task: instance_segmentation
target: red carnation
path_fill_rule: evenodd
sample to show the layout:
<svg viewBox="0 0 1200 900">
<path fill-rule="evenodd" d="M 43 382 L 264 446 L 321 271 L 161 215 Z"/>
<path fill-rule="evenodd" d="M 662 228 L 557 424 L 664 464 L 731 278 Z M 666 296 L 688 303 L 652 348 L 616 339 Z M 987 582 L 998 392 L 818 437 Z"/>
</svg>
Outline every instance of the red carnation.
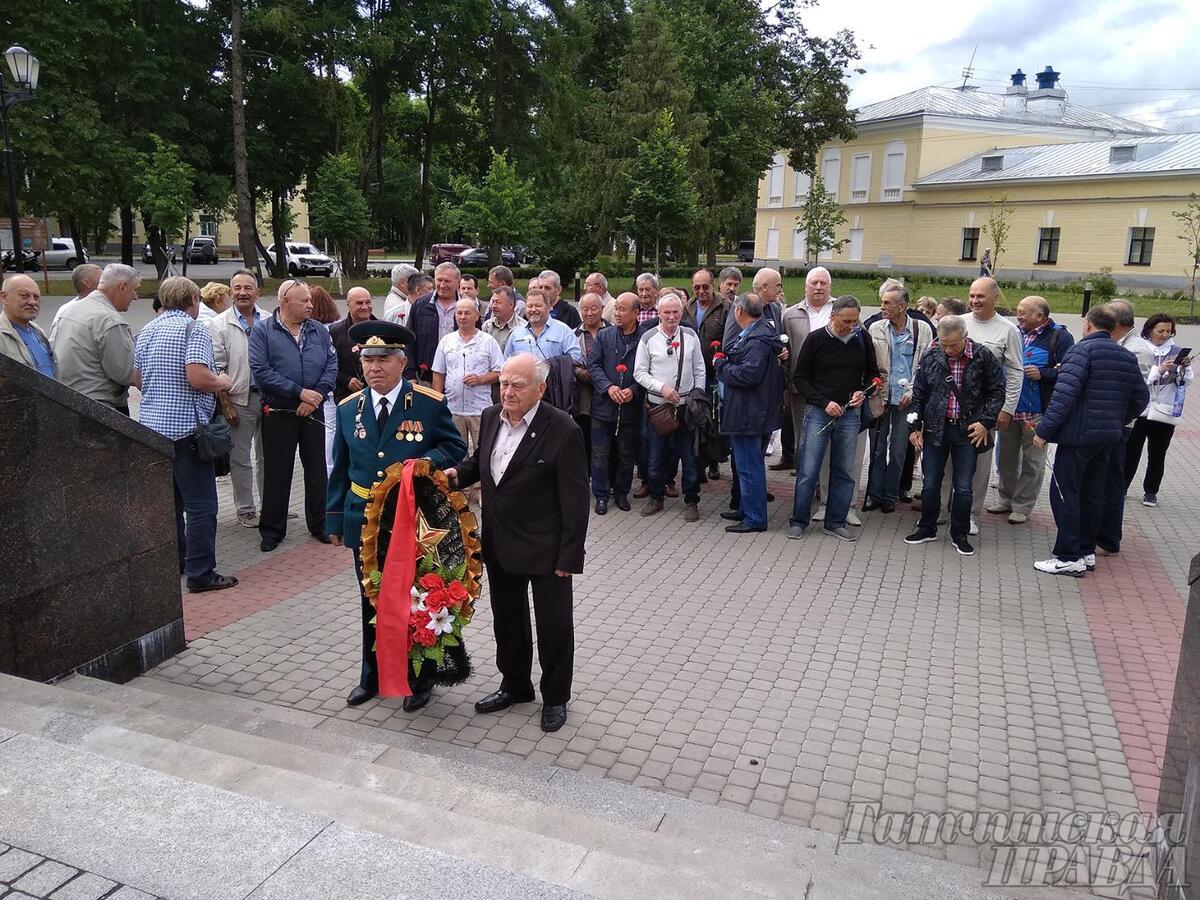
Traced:
<svg viewBox="0 0 1200 900">
<path fill-rule="evenodd" d="M 626 364 L 619 364 L 614 368 L 617 372 L 622 374 L 628 370 Z"/>
<path fill-rule="evenodd" d="M 678 349 L 680 345 L 678 341 L 672 341 L 670 345 L 672 349 Z"/>
<path fill-rule="evenodd" d="M 430 367 L 428 364 L 423 363 L 418 366 L 419 370 L 424 371 L 428 371 Z"/>
<path fill-rule="evenodd" d="M 422 629 L 427 625 L 431 618 L 429 612 L 425 610 L 418 609 L 411 612 L 409 620 L 410 630 L 414 633 Z"/>
<path fill-rule="evenodd" d="M 722 352 L 718 351 L 714 353 L 712 358 L 714 362 L 718 360 L 726 359 L 726 355 Z"/>
<path fill-rule="evenodd" d="M 447 592 L 451 599 L 450 606 L 457 606 L 469 599 L 469 595 L 464 585 L 459 581 L 455 580 L 450 583 L 447 588 Z"/>
<path fill-rule="evenodd" d="M 412 634 L 416 643 L 424 647 L 432 647 L 437 643 L 438 637 L 433 631 L 426 627 L 421 627 Z"/>
<path fill-rule="evenodd" d="M 715 340 L 711 342 L 710 346 L 715 350 L 719 348 L 722 342 Z"/>
<path fill-rule="evenodd" d="M 418 582 L 418 586 L 425 591 L 431 591 L 447 587 L 445 582 L 437 573 L 428 573 L 420 578 Z"/>
<path fill-rule="evenodd" d="M 437 589 L 429 592 L 426 596 L 424 600 L 427 609 L 430 614 L 435 614 L 448 607 L 453 606 L 453 599 L 451 593 L 445 589 Z"/>
</svg>

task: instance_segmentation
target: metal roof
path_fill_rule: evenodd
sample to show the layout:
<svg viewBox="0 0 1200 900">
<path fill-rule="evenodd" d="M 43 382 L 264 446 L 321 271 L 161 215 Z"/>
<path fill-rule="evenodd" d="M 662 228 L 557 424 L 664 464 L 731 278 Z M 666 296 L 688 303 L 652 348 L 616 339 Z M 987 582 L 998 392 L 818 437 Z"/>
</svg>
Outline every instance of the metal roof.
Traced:
<svg viewBox="0 0 1200 900">
<path fill-rule="evenodd" d="M 930 86 L 858 109 L 856 120 L 859 125 L 874 122 L 919 115 L 925 115 L 1074 128 L 1098 129 L 1122 133 L 1145 135 L 1164 134 L 1163 130 L 1088 107 L 1078 106 L 1067 101 L 1061 118 L 1042 115 L 1034 112 L 1013 113 L 1004 111 L 1004 95 L 974 90 Z"/>
<path fill-rule="evenodd" d="M 970 157 L 958 163 L 917 180 L 914 187 L 921 187 L 969 183 L 1003 183 L 1012 181 L 1200 172 L 1200 133 L 1124 137 L 1120 139 L 992 149 Z M 1135 147 L 1135 159 L 1127 162 L 1112 162 L 1112 147 Z M 1003 157 L 1000 170 L 982 171 L 984 157 Z"/>
</svg>

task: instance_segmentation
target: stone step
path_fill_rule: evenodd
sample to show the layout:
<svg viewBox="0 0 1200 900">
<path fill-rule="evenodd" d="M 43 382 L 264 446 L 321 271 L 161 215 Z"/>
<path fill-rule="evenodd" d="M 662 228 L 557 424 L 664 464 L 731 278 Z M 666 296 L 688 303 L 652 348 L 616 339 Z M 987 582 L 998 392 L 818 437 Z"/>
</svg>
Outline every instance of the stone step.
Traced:
<svg viewBox="0 0 1200 900">
<path fill-rule="evenodd" d="M 118 882 L 176 900 L 291 900 L 314 897 L 354 900 L 369 896 L 507 898 L 582 898 L 586 894 L 400 840 L 385 837 L 237 793 L 217 789 L 69 746 L 65 732 L 53 740 L 0 729 L 0 783 L 3 787 L 0 830 L 6 841 Z M 81 724 L 60 716 L 59 728 L 68 729 Z"/>
<path fill-rule="evenodd" d="M 733 896 L 788 897 L 797 880 L 807 885 L 808 874 L 792 865 L 764 866 L 770 857 L 746 859 L 715 846 L 705 848 L 672 836 L 637 831 L 531 803 L 515 803 L 475 787 L 430 779 L 244 734 L 164 716 L 145 710 L 123 709 L 107 700 L 25 683 L 19 692 L 0 682 L 0 721 L 7 727 L 152 770 L 228 790 L 374 832 L 603 897 L 618 897 L 662 891 L 657 885 L 670 884 L 665 896 L 715 898 Z"/>
<path fill-rule="evenodd" d="M 131 730 L 206 752 L 209 756 L 175 758 L 158 747 L 105 749 L 154 767 L 179 766 L 170 771 L 286 805 L 318 809 L 340 821 L 389 834 L 394 826 L 382 813 L 380 795 L 404 804 L 451 803 L 452 813 L 539 841 L 568 840 L 570 848 L 543 845 L 549 858 L 576 859 L 580 876 L 600 896 L 616 896 L 604 878 L 618 877 L 621 891 L 642 883 L 639 894 L 664 892 L 653 880 L 655 867 L 667 866 L 667 885 L 686 884 L 688 874 L 702 883 L 681 892 L 695 896 L 743 896 L 891 898 L 904 896 L 975 898 L 1008 896 L 980 888 L 984 872 L 885 847 L 866 845 L 839 847 L 837 837 L 614 782 L 432 741 L 147 678 L 123 686 L 74 677 L 60 684 L 78 699 L 59 701 L 74 714 L 109 720 Z M 1021 889 L 1021 898 L 1069 898 L 1079 891 Z M 563 884 L 563 868 L 521 870 L 553 883 Z M 276 778 L 276 769 L 286 769 L 291 778 Z M 403 830 L 399 837 L 419 840 Z"/>
</svg>

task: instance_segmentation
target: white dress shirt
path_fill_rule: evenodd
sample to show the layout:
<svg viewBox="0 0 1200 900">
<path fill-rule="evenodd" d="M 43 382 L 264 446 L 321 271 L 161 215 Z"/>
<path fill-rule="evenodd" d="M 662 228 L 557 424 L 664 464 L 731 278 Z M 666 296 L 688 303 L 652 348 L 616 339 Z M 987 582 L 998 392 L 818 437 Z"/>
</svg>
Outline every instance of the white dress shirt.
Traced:
<svg viewBox="0 0 1200 900">
<path fill-rule="evenodd" d="M 503 477 L 511 460 L 527 431 L 538 409 L 536 403 L 515 426 L 510 425 L 503 411 L 499 418 L 499 427 L 490 457 L 491 470 L 494 482 L 499 483 Z"/>
<path fill-rule="evenodd" d="M 378 420 L 381 407 L 381 401 L 386 399 L 387 403 L 387 407 L 389 415 L 394 411 L 398 400 L 398 396 L 403 385 L 403 379 L 401 379 L 391 391 L 384 395 L 379 395 L 373 390 L 370 391 L 374 416 Z"/>
<path fill-rule="evenodd" d="M 801 307 L 807 312 L 809 319 L 809 334 L 829 325 L 833 307 L 832 298 L 818 308 L 812 307 L 807 300 L 801 300 Z"/>
</svg>

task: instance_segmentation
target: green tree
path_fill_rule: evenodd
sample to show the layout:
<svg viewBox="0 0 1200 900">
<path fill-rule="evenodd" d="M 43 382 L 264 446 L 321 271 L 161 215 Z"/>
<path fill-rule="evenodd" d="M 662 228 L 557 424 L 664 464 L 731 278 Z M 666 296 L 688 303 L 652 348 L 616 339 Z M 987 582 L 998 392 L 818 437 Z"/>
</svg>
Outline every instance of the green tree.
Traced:
<svg viewBox="0 0 1200 900">
<path fill-rule="evenodd" d="M 366 276 L 365 265 L 358 266 L 354 244 L 370 236 L 370 213 L 366 200 L 357 185 L 358 165 L 348 154 L 328 155 L 317 171 L 314 182 L 306 191 L 312 230 L 336 242 L 346 274 L 351 277 L 362 277 Z"/>
<path fill-rule="evenodd" d="M 196 205 L 195 187 L 196 171 L 181 159 L 178 147 L 165 141 L 157 135 L 150 135 L 155 150 L 143 156 L 140 175 L 138 176 L 136 204 L 143 217 L 160 279 L 169 264 L 164 248 L 182 236 Z"/>
<path fill-rule="evenodd" d="M 993 196 L 989 198 L 989 217 L 984 226 L 984 232 L 992 245 L 991 270 L 993 274 L 998 271 L 1001 254 L 1006 248 L 1011 225 L 1013 210 L 1008 202 L 1007 193 L 997 197 Z"/>
<path fill-rule="evenodd" d="M 833 195 L 826 191 L 821 174 L 815 174 L 804 204 L 802 208 L 797 230 L 805 233 L 806 260 L 816 260 L 823 251 L 839 252 L 848 243 L 848 239 L 837 239 L 837 229 L 846 223 L 845 216 Z"/>
<path fill-rule="evenodd" d="M 699 197 L 690 176 L 687 147 L 675 136 L 672 113 L 664 109 L 660 115 L 658 124 L 647 141 L 639 141 L 630 179 L 631 186 L 628 213 L 621 221 L 631 233 L 644 240 L 653 239 L 655 272 L 659 269 L 662 239 L 681 235 L 693 226 L 697 217 Z"/>
<path fill-rule="evenodd" d="M 521 179 L 514 165 L 508 160 L 507 155 L 493 150 L 491 164 L 482 180 L 461 176 L 453 178 L 451 184 L 460 201 L 450 208 L 447 215 L 448 222 L 476 238 L 479 245 L 489 247 L 489 260 L 492 265 L 500 263 L 502 243 L 530 243 L 534 241 L 538 219 L 533 182 Z"/>
<path fill-rule="evenodd" d="M 1200 275 L 1200 197 L 1195 193 L 1190 193 L 1188 205 L 1184 209 L 1172 211 L 1172 215 L 1179 224 L 1178 238 L 1186 244 L 1187 257 L 1190 263 L 1190 273 L 1185 270 L 1185 274 L 1189 275 L 1190 315 L 1195 316 L 1195 304 L 1198 282 Z"/>
</svg>

